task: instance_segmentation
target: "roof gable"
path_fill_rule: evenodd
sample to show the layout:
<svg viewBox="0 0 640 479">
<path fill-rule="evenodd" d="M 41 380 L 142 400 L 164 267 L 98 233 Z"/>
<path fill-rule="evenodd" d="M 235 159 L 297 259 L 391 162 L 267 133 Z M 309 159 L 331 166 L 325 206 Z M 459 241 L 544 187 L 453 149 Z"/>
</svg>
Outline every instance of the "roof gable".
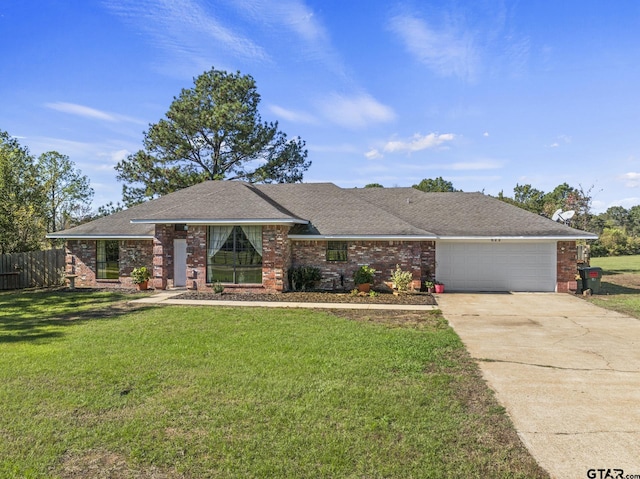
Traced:
<svg viewBox="0 0 640 479">
<path fill-rule="evenodd" d="M 408 236 L 435 237 L 431 232 L 386 210 L 377 207 L 357 196 L 352 194 L 352 190 L 341 188 L 331 183 L 301 183 L 297 184 L 276 184 L 256 185 L 256 188 L 285 208 L 310 221 L 307 229 L 298 229 L 305 234 L 327 236 Z"/>
</svg>

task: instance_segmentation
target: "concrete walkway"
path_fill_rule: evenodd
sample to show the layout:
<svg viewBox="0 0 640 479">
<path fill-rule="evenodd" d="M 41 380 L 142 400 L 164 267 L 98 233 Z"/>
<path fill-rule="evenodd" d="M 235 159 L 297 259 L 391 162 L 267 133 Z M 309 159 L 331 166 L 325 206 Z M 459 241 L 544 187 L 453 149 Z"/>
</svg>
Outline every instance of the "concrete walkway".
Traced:
<svg viewBox="0 0 640 479">
<path fill-rule="evenodd" d="M 196 300 L 174 299 L 186 291 L 180 290 L 175 291 L 169 290 L 159 292 L 147 297 L 131 301 L 132 303 L 153 304 L 180 305 L 216 306 L 235 307 L 254 307 L 277 308 L 299 308 L 322 309 L 352 309 L 375 310 L 395 310 L 430 311 L 438 308 L 438 306 L 430 305 L 405 305 L 383 304 L 347 303 L 326 303 L 294 302 L 266 301 L 236 301 L 214 300 Z"/>
<path fill-rule="evenodd" d="M 472 357 L 478 361 L 486 380 L 508 412 L 521 438 L 536 460 L 555 478 L 619 477 L 616 468 L 625 471 L 620 477 L 640 477 L 640 320 L 599 308 L 585 301 L 567 294 L 443 294 L 437 299 L 445 316 L 464 342 Z M 589 469 L 611 469 L 610 475 L 596 471 L 589 476 Z"/>
</svg>

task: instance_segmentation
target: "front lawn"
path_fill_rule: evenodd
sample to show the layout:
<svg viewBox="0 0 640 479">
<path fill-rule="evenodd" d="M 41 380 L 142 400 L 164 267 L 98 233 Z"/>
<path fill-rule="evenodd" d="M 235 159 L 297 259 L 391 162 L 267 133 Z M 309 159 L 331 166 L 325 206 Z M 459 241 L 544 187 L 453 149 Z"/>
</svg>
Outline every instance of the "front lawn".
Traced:
<svg viewBox="0 0 640 479">
<path fill-rule="evenodd" d="M 602 289 L 601 294 L 595 295 L 590 299 L 594 304 L 640 318 L 640 255 L 630 256 L 592 258 L 591 266 L 603 268 Z"/>
<path fill-rule="evenodd" d="M 546 477 L 525 450 L 455 333 L 437 313 L 324 312 L 307 310 L 203 307 L 155 307 L 132 309 L 110 293 L 59 293 L 43 294 L 4 294 L 0 301 L 0 477 L 113 477 L 189 477 L 267 477 L 414 478 L 433 477 Z"/>
</svg>

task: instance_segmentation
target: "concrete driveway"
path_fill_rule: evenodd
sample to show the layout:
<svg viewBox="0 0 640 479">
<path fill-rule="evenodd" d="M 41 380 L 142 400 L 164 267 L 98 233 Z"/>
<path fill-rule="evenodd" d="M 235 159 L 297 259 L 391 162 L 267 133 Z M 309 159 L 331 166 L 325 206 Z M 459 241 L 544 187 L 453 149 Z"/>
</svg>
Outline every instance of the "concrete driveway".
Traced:
<svg viewBox="0 0 640 479">
<path fill-rule="evenodd" d="M 517 293 L 513 294 L 444 294 L 438 296 L 438 301 L 445 316 L 466 345 L 472 357 L 477 360 L 485 377 L 501 404 L 505 406 L 523 442 L 541 466 L 555 478 L 618 477 L 618 468 L 625 472 L 619 477 L 640 477 L 640 320 L 602 309 L 568 294 Z M 611 469 L 608 476 L 597 469 Z"/>
</svg>

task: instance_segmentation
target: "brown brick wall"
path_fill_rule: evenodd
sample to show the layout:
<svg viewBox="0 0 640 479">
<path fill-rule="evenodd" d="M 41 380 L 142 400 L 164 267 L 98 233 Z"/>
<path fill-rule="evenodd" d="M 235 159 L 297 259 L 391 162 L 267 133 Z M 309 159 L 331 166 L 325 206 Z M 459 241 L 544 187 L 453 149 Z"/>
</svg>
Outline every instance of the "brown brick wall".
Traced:
<svg viewBox="0 0 640 479">
<path fill-rule="evenodd" d="M 120 278 L 116 280 L 96 279 L 97 240 L 68 240 L 66 246 L 66 274 L 76 274 L 75 286 L 80 287 L 99 287 L 130 288 L 136 286 L 131 282 L 130 274 L 134 267 L 143 266 L 150 268 L 153 262 L 153 245 L 151 240 L 119 240 L 119 258 Z"/>
<path fill-rule="evenodd" d="M 557 241 L 557 281 L 556 292 L 575 292 L 577 287 L 576 283 L 577 265 L 577 247 L 575 241 Z"/>
<path fill-rule="evenodd" d="M 262 282 L 265 289 L 270 292 L 282 292 L 288 288 L 287 272 L 291 264 L 291 243 L 288 237 L 289 227 L 281 226 L 263 226 L 263 260 Z"/>
<path fill-rule="evenodd" d="M 431 277 L 435 271 L 435 243 L 430 241 L 419 242 L 381 241 L 348 241 L 347 262 L 326 262 L 327 241 L 293 241 L 292 246 L 292 266 L 314 266 L 321 269 L 322 279 L 319 288 L 333 290 L 349 290 L 354 288 L 353 273 L 361 264 L 367 264 L 375 268 L 374 287 L 381 287 L 388 281 L 397 264 L 404 270 L 413 272 L 413 289 L 420 289 L 426 279 Z"/>
<path fill-rule="evenodd" d="M 153 278 L 154 286 L 159 289 L 165 289 L 174 287 L 174 239 L 185 239 L 188 235 L 188 231 L 176 231 L 174 224 L 158 224 L 155 228 L 155 238 L 153 242 Z"/>
<path fill-rule="evenodd" d="M 207 286 L 206 279 L 206 271 L 207 231 L 207 226 L 198 225 L 196 226 L 190 226 L 186 236 L 187 242 L 187 288 L 195 290 L 206 290 L 211 288 Z"/>
<path fill-rule="evenodd" d="M 435 278 L 435 243 L 431 241 L 413 242 L 387 241 L 348 241 L 348 257 L 346 262 L 326 262 L 327 241 L 291 241 L 288 237 L 288 226 L 264 226 L 263 231 L 263 287 L 227 286 L 228 290 L 263 292 L 285 292 L 289 287 L 287 276 L 289 268 L 297 266 L 316 266 L 321 270 L 322 278 L 319 288 L 330 290 L 349 290 L 354 287 L 353 273 L 361 264 L 368 264 L 376 269 L 374 283 L 376 287 L 383 287 L 398 263 L 401 268 L 412 272 L 414 289 L 422 288 L 425 280 Z M 66 273 L 78 275 L 75 282 L 77 287 L 133 287 L 130 277 L 131 270 L 137 266 L 153 267 L 153 287 L 163 289 L 173 286 L 173 239 L 178 238 L 187 238 L 187 285 L 188 289 L 211 290 L 211 285 L 206 284 L 206 270 L 207 226 L 190 226 L 187 232 L 176 232 L 173 225 L 157 225 L 155 240 L 120 240 L 120 278 L 116 280 L 96 280 L 96 240 L 68 240 L 66 246 Z M 558 241 L 557 246 L 557 292 L 575 291 L 576 259 L 576 241 Z"/>
</svg>

